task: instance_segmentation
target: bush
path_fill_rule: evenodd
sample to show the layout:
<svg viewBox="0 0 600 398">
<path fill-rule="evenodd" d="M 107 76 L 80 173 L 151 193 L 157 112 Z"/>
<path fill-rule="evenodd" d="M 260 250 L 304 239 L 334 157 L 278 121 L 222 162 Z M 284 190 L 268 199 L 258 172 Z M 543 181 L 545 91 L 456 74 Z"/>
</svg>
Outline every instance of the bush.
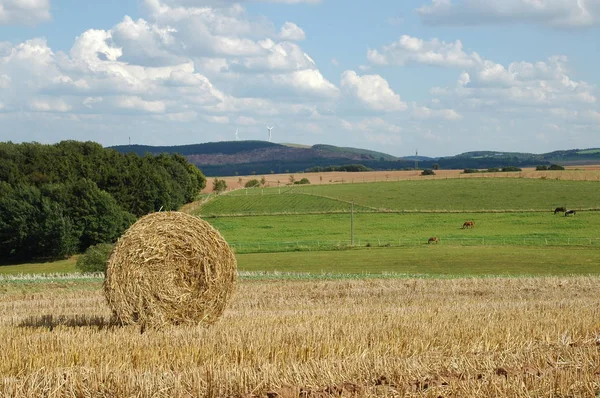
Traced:
<svg viewBox="0 0 600 398">
<path fill-rule="evenodd" d="M 490 172 L 498 172 L 502 171 L 500 169 L 496 167 L 491 167 L 493 168 L 488 168 L 487 171 Z"/>
<path fill-rule="evenodd" d="M 539 165 L 537 166 L 536 167 L 536 171 L 543 171 L 548 170 L 548 166 L 544 165 Z"/>
<path fill-rule="evenodd" d="M 426 175 L 435 175 L 435 172 L 431 169 L 424 169 L 421 174 L 421 175 L 425 176 Z"/>
<path fill-rule="evenodd" d="M 478 173 L 479 171 L 478 169 L 466 168 L 465 168 L 463 172 L 463 173 L 467 174 L 472 173 Z"/>
<path fill-rule="evenodd" d="M 297 185 L 310 184 L 310 181 L 306 178 L 302 178 L 301 180 L 297 181 L 296 181 L 293 183 Z"/>
<path fill-rule="evenodd" d="M 566 169 L 562 166 L 557 164 L 551 164 L 549 168 L 547 169 L 550 170 L 564 170 Z"/>
<path fill-rule="evenodd" d="M 102 243 L 100 244 L 90 246 L 78 259 L 76 263 L 76 268 L 83 272 L 105 272 L 108 259 L 114 247 L 114 244 L 108 243 Z"/>
<path fill-rule="evenodd" d="M 259 187 L 260 185 L 260 181 L 256 179 L 253 179 L 246 182 L 245 186 L 246 188 L 250 188 Z"/>
<path fill-rule="evenodd" d="M 511 172 L 522 171 L 522 169 L 518 167 L 514 166 L 507 166 L 502 168 L 502 172 Z"/>
</svg>

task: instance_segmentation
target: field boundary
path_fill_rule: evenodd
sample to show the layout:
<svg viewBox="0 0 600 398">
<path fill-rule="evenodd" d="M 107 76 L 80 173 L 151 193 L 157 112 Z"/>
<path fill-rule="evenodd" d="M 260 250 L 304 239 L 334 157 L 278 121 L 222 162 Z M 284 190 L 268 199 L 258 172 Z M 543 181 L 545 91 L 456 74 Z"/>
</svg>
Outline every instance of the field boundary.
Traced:
<svg viewBox="0 0 600 398">
<path fill-rule="evenodd" d="M 385 209 L 377 209 L 355 203 L 354 213 L 357 214 L 441 214 L 494 214 L 517 213 L 547 213 L 552 215 L 554 211 L 546 209 L 500 209 L 458 210 L 436 209 L 430 210 L 408 209 L 401 210 Z M 196 213 L 197 216 L 206 218 L 229 217 L 275 216 L 290 215 L 313 215 L 336 214 L 350 214 L 352 210 L 334 210 L 336 211 L 292 212 L 288 211 L 284 212 L 250 212 L 209 214 Z M 578 212 L 599 212 L 600 208 L 595 207 L 593 208 L 572 208 Z M 370 210 L 362 210 L 366 208 Z M 556 217 L 560 217 L 558 214 Z"/>
<path fill-rule="evenodd" d="M 238 254 L 301 251 L 321 251 L 359 249 L 364 249 L 382 247 L 410 247 L 428 245 L 427 239 L 406 239 L 375 238 L 371 239 L 355 239 L 354 244 L 349 240 L 290 241 L 274 242 L 229 242 L 230 247 Z M 451 237 L 447 238 L 439 237 L 439 244 L 449 243 L 454 246 L 548 246 L 561 247 L 565 246 L 600 247 L 600 238 L 584 237 L 555 238 L 549 237 L 505 237 L 501 238 L 489 237 Z"/>
</svg>

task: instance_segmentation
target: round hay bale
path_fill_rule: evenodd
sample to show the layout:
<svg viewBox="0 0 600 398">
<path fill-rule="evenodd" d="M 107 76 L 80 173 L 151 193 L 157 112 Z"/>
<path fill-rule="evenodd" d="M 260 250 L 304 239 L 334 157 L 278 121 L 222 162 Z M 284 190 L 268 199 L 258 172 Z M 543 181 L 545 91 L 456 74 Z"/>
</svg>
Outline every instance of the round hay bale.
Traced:
<svg viewBox="0 0 600 398">
<path fill-rule="evenodd" d="M 234 292 L 237 273 L 237 262 L 229 246 L 218 231 L 202 219 L 180 212 L 156 212 L 143 217 L 133 224 L 118 241 L 108 261 L 104 286 L 105 296 L 117 319 L 124 324 L 136 323 L 146 327 L 157 327 L 182 324 L 212 324 L 220 317 Z"/>
</svg>

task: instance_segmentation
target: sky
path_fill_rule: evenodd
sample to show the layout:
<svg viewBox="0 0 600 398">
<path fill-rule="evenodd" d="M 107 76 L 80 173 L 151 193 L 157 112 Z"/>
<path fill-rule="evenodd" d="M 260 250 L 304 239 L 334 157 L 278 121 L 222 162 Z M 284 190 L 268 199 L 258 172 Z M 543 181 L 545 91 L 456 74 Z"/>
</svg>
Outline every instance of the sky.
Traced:
<svg viewBox="0 0 600 398">
<path fill-rule="evenodd" d="M 397 156 L 448 156 L 475 150 L 542 153 L 562 149 L 600 147 L 600 0 L 374 0 L 102 0 L 0 0 L 0 141 L 54 143 L 64 140 L 94 141 L 106 146 L 131 144 L 150 145 L 177 145 L 236 140 L 262 140 L 268 140 L 267 126 L 273 126 L 272 142 L 310 145 L 322 144 L 369 149 Z"/>
</svg>

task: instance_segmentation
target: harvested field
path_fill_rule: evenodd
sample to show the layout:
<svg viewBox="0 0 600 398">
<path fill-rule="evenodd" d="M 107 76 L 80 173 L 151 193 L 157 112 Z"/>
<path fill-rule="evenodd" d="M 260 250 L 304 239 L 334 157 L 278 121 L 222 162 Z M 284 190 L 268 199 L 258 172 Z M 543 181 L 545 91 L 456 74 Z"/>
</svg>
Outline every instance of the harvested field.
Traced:
<svg viewBox="0 0 600 398">
<path fill-rule="evenodd" d="M 223 317 L 211 327 L 176 326 L 161 331 L 149 330 L 142 334 L 136 326 L 119 327 L 111 324 L 109 309 L 104 300 L 100 282 L 3 282 L 0 286 L 0 339 L 6 343 L 0 353 L 0 396 L 175 397 L 234 397 L 416 396 L 511 396 L 596 396 L 600 391 L 600 305 L 600 277 L 551 277 L 539 278 L 425 279 L 383 279 L 328 281 L 244 281 Z"/>
<path fill-rule="evenodd" d="M 284 186 L 290 183 L 290 175 L 296 180 L 307 178 L 311 184 L 322 184 L 374 182 L 433 179 L 460 178 L 535 178 L 588 181 L 600 181 L 600 165 L 581 165 L 577 166 L 565 166 L 565 171 L 537 171 L 533 168 L 523 168 L 523 172 L 472 173 L 464 174 L 462 169 L 458 170 L 436 170 L 434 176 L 421 176 L 421 171 L 383 171 L 361 172 L 333 172 L 311 173 L 268 174 L 264 175 L 266 182 L 265 186 L 271 187 Z M 244 188 L 245 183 L 253 179 L 261 179 L 263 175 L 254 175 L 252 176 L 240 176 L 218 177 L 226 181 L 229 190 Z M 207 187 L 201 192 L 206 193 L 212 192 L 212 182 L 215 177 L 207 177 Z"/>
</svg>

